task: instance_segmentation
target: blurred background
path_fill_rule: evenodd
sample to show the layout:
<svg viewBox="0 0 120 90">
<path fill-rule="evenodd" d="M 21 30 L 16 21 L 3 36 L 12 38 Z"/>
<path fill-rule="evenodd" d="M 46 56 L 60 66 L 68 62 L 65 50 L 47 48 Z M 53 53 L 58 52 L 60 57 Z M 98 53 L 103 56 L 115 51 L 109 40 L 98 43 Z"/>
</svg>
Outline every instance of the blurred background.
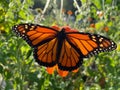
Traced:
<svg viewBox="0 0 120 90">
<path fill-rule="evenodd" d="M 0 0 L 0 90 L 69 90 L 102 90 L 100 89 L 107 90 L 120 90 L 120 0 Z M 70 72 L 68 76 L 63 78 L 59 76 L 56 71 L 54 74 L 50 75 L 46 72 L 46 68 L 37 64 L 34 59 L 31 47 L 23 40 L 15 35 L 12 31 L 12 26 L 21 23 L 28 23 L 41 24 L 46 26 L 50 26 L 55 25 L 64 26 L 69 25 L 69 26 L 78 30 L 82 32 L 96 33 L 107 37 L 112 39 L 117 45 L 117 49 L 111 52 L 103 53 L 87 59 L 84 59 L 83 65 L 82 65 L 77 73 L 72 73 Z"/>
</svg>

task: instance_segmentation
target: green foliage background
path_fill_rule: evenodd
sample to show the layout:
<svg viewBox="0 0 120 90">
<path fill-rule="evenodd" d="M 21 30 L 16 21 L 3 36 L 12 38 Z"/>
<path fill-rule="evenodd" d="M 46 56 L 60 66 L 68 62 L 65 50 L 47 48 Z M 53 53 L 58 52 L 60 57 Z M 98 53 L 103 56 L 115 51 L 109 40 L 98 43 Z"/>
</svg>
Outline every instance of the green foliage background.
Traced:
<svg viewBox="0 0 120 90">
<path fill-rule="evenodd" d="M 63 6 L 62 7 L 62 2 L 63 0 L 59 0 L 59 2 L 55 0 L 0 0 L 0 90 L 11 90 L 9 89 L 18 90 L 46 90 L 44 89 L 51 90 L 84 90 L 88 89 L 93 90 L 99 90 L 103 89 L 108 90 L 120 90 L 120 1 L 118 0 L 81 0 L 81 3 L 81 7 L 78 3 L 80 0 L 75 0 L 71 1 L 72 4 L 69 4 L 69 0 L 64 0 L 63 4 Z M 116 50 L 108 53 L 102 53 L 94 57 L 88 58 L 90 59 L 85 59 L 83 64 L 80 68 L 79 72 L 77 73 L 70 73 L 67 77 L 63 78 L 59 76 L 56 71 L 53 75 L 50 75 L 46 73 L 45 67 L 41 66 L 38 65 L 35 61 L 32 55 L 32 51 L 30 47 L 27 45 L 25 41 L 15 35 L 12 31 L 12 26 L 16 24 L 20 24 L 21 23 L 33 23 L 42 24 L 46 26 L 50 26 L 54 24 L 57 24 L 61 26 L 68 25 L 68 24 L 73 28 L 75 28 L 81 31 L 94 33 L 101 34 L 105 36 L 110 38 L 116 42 L 118 46 Z M 62 12 L 63 7 L 66 10 L 72 10 L 74 11 L 74 15 L 68 15 L 67 12 Z M 97 12 L 101 12 L 104 14 L 100 17 L 98 17 Z M 94 18 L 96 22 L 91 22 L 87 19 Z M 103 29 L 106 25 L 109 29 L 107 32 Z M 36 8 L 35 3 L 40 4 L 40 8 Z M 95 28 L 91 27 L 90 26 L 91 23 L 95 24 Z M 68 5 L 73 5 L 73 7 L 67 8 Z M 48 5 L 45 3 L 49 3 Z M 34 5 L 34 10 L 33 8 Z M 75 9 L 72 8 L 74 7 Z"/>
</svg>

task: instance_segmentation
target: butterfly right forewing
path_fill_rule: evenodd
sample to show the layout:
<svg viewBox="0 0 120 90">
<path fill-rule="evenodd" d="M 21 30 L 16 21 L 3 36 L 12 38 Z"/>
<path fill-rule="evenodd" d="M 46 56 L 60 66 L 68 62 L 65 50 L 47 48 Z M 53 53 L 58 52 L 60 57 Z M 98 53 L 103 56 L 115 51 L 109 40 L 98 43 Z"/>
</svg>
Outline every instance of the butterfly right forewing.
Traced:
<svg viewBox="0 0 120 90">
<path fill-rule="evenodd" d="M 29 45 L 33 47 L 34 51 L 34 56 L 36 60 L 39 64 L 44 66 L 51 67 L 55 65 L 56 64 L 56 60 L 57 46 L 58 44 L 56 36 L 58 32 L 56 29 L 44 26 L 42 26 L 34 24 L 18 24 L 20 25 L 15 25 L 13 28 L 14 32 L 25 40 L 26 40 L 26 41 Z"/>
<path fill-rule="evenodd" d="M 55 38 L 58 31 L 52 28 L 38 25 L 34 24 L 18 24 L 20 25 L 15 25 L 13 28 L 14 32 L 18 35 L 21 36 L 25 41 L 26 39 L 26 41 L 29 45 L 33 47 L 38 46 L 40 46 L 38 45 L 44 43 L 48 42 L 54 38 Z"/>
</svg>

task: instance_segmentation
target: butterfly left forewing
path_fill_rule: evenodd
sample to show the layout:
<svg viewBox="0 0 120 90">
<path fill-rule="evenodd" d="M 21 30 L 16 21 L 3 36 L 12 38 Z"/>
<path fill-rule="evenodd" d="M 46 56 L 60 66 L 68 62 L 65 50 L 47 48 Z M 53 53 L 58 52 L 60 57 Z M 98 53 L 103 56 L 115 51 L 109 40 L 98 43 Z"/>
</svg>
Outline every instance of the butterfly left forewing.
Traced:
<svg viewBox="0 0 120 90">
<path fill-rule="evenodd" d="M 106 51 L 111 51 L 115 49 L 116 49 L 117 46 L 116 45 L 113 41 L 103 36 L 95 34 L 85 33 L 75 32 L 71 32 L 73 33 L 69 33 L 67 34 L 68 42 L 72 44 L 74 44 L 72 45 L 77 47 L 77 49 L 79 49 L 81 55 L 82 53 L 83 58 L 85 57 L 89 57 L 97 54 L 101 52 L 106 52 L 104 51 L 108 52 Z"/>
</svg>

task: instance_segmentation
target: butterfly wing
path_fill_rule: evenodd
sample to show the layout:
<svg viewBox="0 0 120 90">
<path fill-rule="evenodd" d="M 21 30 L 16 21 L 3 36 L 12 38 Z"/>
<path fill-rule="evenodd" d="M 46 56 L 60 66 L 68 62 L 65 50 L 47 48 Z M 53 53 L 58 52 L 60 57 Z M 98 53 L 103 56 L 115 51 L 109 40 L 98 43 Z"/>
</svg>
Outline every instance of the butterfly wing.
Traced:
<svg viewBox="0 0 120 90">
<path fill-rule="evenodd" d="M 55 29 L 43 26 L 32 24 L 21 24 L 13 27 L 13 30 L 25 40 L 26 40 L 28 44 L 34 48 L 34 56 L 37 62 L 41 65 L 48 66 L 46 67 L 51 67 L 55 65 L 56 64 L 58 64 L 58 68 L 61 70 L 72 71 L 76 69 L 82 64 L 83 58 L 89 57 L 97 54 L 100 52 L 110 51 L 115 49 L 117 47 L 115 43 L 111 40 L 102 36 L 95 34 L 84 33 L 76 32 L 71 32 L 73 31 L 67 32 L 65 33 L 66 37 L 63 41 L 62 44 L 62 46 L 60 46 L 61 50 L 60 51 L 61 51 L 60 55 L 57 55 L 57 52 L 59 51 L 56 51 L 59 47 L 58 42 L 58 38 L 55 36 L 57 35 L 59 31 Z M 59 56 L 59 60 L 56 60 L 57 56 Z"/>
<path fill-rule="evenodd" d="M 57 51 L 56 51 L 58 44 L 58 42 L 56 38 L 55 38 L 51 40 L 50 41 L 43 44 L 39 46 L 34 48 L 34 55 L 35 59 L 39 64 L 44 66 L 51 67 L 55 65 L 56 65 L 57 61 L 56 60 L 56 55 Z"/>
<path fill-rule="evenodd" d="M 59 60 L 58 67 L 60 70 L 71 71 L 75 70 L 76 69 L 81 65 L 83 61 L 82 54 L 79 53 L 79 50 L 74 46 L 70 44 L 72 43 L 70 43 L 65 39 L 62 46 Z"/>
<path fill-rule="evenodd" d="M 111 51 L 115 49 L 116 49 L 117 45 L 114 43 L 115 42 L 103 36 L 97 34 L 83 33 L 78 32 L 75 32 L 67 34 L 68 40 L 67 38 L 68 42 L 77 47 L 81 53 L 83 57 L 83 58 L 92 56 L 97 54 L 101 52 L 106 52 Z"/>
<path fill-rule="evenodd" d="M 34 48 L 34 56 L 36 60 L 40 65 L 49 66 L 54 66 L 56 63 L 56 54 L 57 42 L 56 35 L 58 31 L 52 28 L 38 25 L 32 24 L 19 24 L 21 25 L 17 25 L 13 27 L 13 29 L 17 34 L 17 35 L 21 36 L 24 40 L 26 40 L 27 43 Z"/>
<path fill-rule="evenodd" d="M 38 25 L 36 24 L 21 24 L 13 26 L 13 30 L 14 32 L 25 40 L 26 40 L 26 41 L 30 46 L 35 47 L 47 42 L 48 42 L 54 38 L 55 38 L 58 31 L 52 28 Z"/>
<path fill-rule="evenodd" d="M 116 45 L 113 41 L 109 39 L 99 35 L 95 34 L 84 33 L 76 32 L 67 32 L 66 34 L 66 38 L 63 43 L 61 51 L 60 58 L 58 65 L 60 69 L 68 71 L 72 71 L 76 69 L 82 64 L 83 58 L 87 58 L 91 56 L 95 55 L 101 52 L 105 52 L 110 51 L 116 49 L 117 46 Z"/>
</svg>

